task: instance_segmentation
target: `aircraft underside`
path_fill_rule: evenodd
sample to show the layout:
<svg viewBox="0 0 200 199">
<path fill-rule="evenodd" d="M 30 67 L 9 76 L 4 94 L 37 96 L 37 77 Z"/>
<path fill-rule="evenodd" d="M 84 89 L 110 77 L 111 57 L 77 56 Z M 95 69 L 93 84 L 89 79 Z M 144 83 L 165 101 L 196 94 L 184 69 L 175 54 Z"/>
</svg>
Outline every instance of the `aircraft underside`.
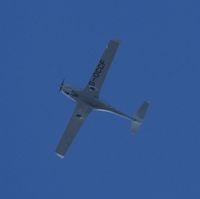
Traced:
<svg viewBox="0 0 200 199">
<path fill-rule="evenodd" d="M 96 67 L 94 72 L 93 72 L 91 77 L 83 90 L 77 90 L 68 85 L 64 85 L 64 80 L 60 85 L 59 89 L 63 94 L 71 99 L 76 102 L 76 106 L 71 118 L 58 145 L 56 149 L 56 153 L 59 157 L 63 158 L 65 154 L 79 130 L 88 116 L 92 110 L 109 112 L 129 120 L 131 121 L 131 130 L 134 134 L 142 123 L 149 105 L 149 102 L 145 101 L 135 114 L 133 117 L 127 115 L 121 112 L 109 105 L 105 103 L 99 99 L 99 94 L 113 59 L 115 55 L 119 45 L 119 40 L 111 40 L 108 44 Z"/>
</svg>

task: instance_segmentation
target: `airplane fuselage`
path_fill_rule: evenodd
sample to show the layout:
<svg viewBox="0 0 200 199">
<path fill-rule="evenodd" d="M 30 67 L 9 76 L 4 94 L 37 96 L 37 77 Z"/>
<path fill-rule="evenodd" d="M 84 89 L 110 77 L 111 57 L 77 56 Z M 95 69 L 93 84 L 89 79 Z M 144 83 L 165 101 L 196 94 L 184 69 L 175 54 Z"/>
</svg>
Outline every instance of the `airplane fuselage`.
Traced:
<svg viewBox="0 0 200 199">
<path fill-rule="evenodd" d="M 108 112 L 119 115 L 120 116 L 130 120 L 133 120 L 133 118 L 117 110 L 109 105 L 105 103 L 101 100 L 100 101 L 99 97 L 94 97 L 94 96 L 89 94 L 83 90 L 74 89 L 74 88 L 64 85 L 63 86 L 61 90 L 63 94 L 72 100 L 76 102 L 80 102 L 85 104 L 95 110 Z"/>
<path fill-rule="evenodd" d="M 74 89 L 70 87 L 63 86 L 62 91 L 63 94 L 71 99 L 71 100 L 84 103 L 91 107 L 91 108 L 96 109 L 102 109 L 110 107 L 104 103 L 98 98 L 91 95 L 89 95 L 83 91 L 81 90 Z"/>
</svg>

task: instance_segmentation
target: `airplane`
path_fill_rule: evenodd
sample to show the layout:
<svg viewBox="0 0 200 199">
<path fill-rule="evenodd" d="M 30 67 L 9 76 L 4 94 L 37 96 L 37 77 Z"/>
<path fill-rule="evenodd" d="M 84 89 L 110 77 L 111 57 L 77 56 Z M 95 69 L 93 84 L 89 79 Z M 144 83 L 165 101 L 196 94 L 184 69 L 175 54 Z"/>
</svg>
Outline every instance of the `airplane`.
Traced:
<svg viewBox="0 0 200 199">
<path fill-rule="evenodd" d="M 81 90 L 80 89 L 76 89 L 64 83 L 64 79 L 59 87 L 59 91 L 66 96 L 72 100 L 76 103 L 75 109 L 60 141 L 56 149 L 56 153 L 60 158 L 64 158 L 65 154 L 79 130 L 89 114 L 92 110 L 109 112 L 129 120 L 131 121 L 131 131 L 135 134 L 137 130 L 142 123 L 144 119 L 146 113 L 149 106 L 149 102 L 144 100 L 144 102 L 133 117 L 119 111 L 118 110 L 102 101 L 99 96 L 102 86 L 111 64 L 113 60 L 120 43 L 118 40 L 110 40 L 106 48 L 95 69 L 95 70 L 85 88 Z"/>
</svg>

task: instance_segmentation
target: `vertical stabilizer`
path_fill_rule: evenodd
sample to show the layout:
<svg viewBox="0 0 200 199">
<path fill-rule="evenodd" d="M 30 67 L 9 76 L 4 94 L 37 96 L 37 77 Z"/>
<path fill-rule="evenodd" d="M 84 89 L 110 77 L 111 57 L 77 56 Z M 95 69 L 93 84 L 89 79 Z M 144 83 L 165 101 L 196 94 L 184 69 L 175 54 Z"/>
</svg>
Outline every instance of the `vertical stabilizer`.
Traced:
<svg viewBox="0 0 200 199">
<path fill-rule="evenodd" d="M 131 131 L 134 133 L 136 133 L 137 129 L 139 128 L 143 121 L 146 114 L 147 110 L 149 106 L 149 102 L 147 101 L 146 100 L 138 110 L 134 116 L 133 119 L 131 126 Z"/>
</svg>

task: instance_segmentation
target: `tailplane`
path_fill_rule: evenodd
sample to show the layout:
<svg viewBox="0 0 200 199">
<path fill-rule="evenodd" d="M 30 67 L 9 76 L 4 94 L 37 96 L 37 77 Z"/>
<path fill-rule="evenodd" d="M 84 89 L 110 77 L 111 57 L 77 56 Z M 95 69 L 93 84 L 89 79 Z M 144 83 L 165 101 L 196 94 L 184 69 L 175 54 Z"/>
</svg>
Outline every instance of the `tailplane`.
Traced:
<svg viewBox="0 0 200 199">
<path fill-rule="evenodd" d="M 149 106 L 149 102 L 147 101 L 146 100 L 138 110 L 135 115 L 134 114 L 133 120 L 131 124 L 131 131 L 135 134 L 138 128 L 139 128 L 143 121 L 146 114 L 147 110 Z"/>
</svg>

